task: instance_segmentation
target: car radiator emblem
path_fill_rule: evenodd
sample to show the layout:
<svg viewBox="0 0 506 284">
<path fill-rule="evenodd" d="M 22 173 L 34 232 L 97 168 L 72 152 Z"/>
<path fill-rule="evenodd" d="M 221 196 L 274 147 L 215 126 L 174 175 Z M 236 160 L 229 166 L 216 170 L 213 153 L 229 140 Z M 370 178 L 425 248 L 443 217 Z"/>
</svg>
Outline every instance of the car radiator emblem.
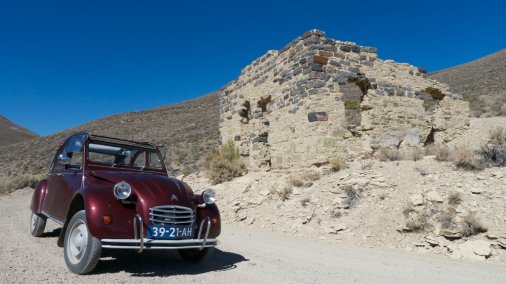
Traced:
<svg viewBox="0 0 506 284">
<path fill-rule="evenodd" d="M 178 197 L 174 194 L 172 194 L 171 199 L 171 201 L 175 201 L 173 200 L 179 201 Z"/>
</svg>

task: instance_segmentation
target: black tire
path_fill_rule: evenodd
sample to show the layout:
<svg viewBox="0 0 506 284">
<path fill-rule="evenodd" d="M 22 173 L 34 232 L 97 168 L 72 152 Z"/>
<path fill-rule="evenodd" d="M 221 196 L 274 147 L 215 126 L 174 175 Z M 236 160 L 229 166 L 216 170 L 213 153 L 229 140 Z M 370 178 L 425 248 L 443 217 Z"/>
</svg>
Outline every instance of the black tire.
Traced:
<svg viewBox="0 0 506 284">
<path fill-rule="evenodd" d="M 66 265 L 71 272 L 78 274 L 86 274 L 92 271 L 96 266 L 100 258 L 101 252 L 101 242 L 90 234 L 87 227 L 85 211 L 81 210 L 74 215 L 68 224 L 65 234 L 64 243 L 64 257 Z"/>
<path fill-rule="evenodd" d="M 40 237 L 44 232 L 45 227 L 46 223 L 46 218 L 42 216 L 32 212 L 30 223 L 30 231 L 32 236 L 36 237 Z"/>
<path fill-rule="evenodd" d="M 202 263 L 208 260 L 213 253 L 214 251 L 214 247 L 206 247 L 208 248 L 200 249 L 179 249 L 178 252 L 180 256 L 185 262 L 194 263 Z"/>
</svg>

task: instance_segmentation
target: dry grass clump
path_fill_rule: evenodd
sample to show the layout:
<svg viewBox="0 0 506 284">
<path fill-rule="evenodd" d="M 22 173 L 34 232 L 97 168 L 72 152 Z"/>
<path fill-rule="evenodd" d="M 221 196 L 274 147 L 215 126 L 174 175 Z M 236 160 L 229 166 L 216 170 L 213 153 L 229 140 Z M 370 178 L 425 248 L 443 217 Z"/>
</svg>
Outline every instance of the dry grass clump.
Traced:
<svg viewBox="0 0 506 284">
<path fill-rule="evenodd" d="M 475 212 L 471 212 L 463 218 L 462 222 L 461 233 L 463 237 L 467 237 L 481 233 L 486 232 L 487 232 L 487 229 L 480 221 L 476 216 Z"/>
<path fill-rule="evenodd" d="M 7 194 L 19 189 L 26 188 L 26 187 L 35 188 L 36 185 L 40 179 L 40 176 L 36 176 L 31 175 L 27 176 L 19 176 L 14 178 L 10 180 L 1 181 L 0 184 L 0 194 Z"/>
<path fill-rule="evenodd" d="M 453 163 L 459 168 L 467 170 L 476 170 L 481 168 L 480 166 L 480 162 L 479 160 L 473 151 L 467 148 L 463 147 L 458 147 L 453 150 L 452 157 Z"/>
<path fill-rule="evenodd" d="M 347 165 L 346 160 L 345 160 L 341 158 L 336 158 L 329 161 L 330 169 L 333 172 L 337 172 L 347 167 Z"/>
<path fill-rule="evenodd" d="M 457 205 L 461 204 L 463 197 L 462 198 L 462 193 L 455 191 L 451 191 L 449 195 L 447 201 L 448 199 L 448 204 L 453 205 Z"/>
<path fill-rule="evenodd" d="M 485 166 L 506 166 L 506 130 L 503 128 L 496 128 L 490 132 L 489 137 L 488 143 L 482 147 L 480 153 L 483 159 Z"/>
<path fill-rule="evenodd" d="M 244 175 L 247 171 L 246 167 L 243 162 L 239 158 L 239 150 L 235 145 L 233 141 L 229 141 L 219 147 L 218 151 L 213 152 L 205 156 L 204 166 L 207 170 L 207 174 L 212 184 L 218 184 L 223 182 L 232 180 L 233 178 L 238 177 Z"/>
<path fill-rule="evenodd" d="M 402 153 L 397 149 L 383 148 L 379 148 L 374 155 L 378 160 L 383 161 L 397 161 L 402 160 Z"/>
<path fill-rule="evenodd" d="M 452 230 L 457 227 L 457 223 L 455 221 L 456 212 L 453 208 L 449 207 L 447 210 L 440 212 L 437 219 L 440 223 L 441 224 L 441 228 L 447 230 Z"/>
<path fill-rule="evenodd" d="M 436 156 L 436 160 L 439 161 L 451 161 L 451 152 L 448 146 L 440 144 L 430 144 L 425 147 L 425 154 L 427 155 Z"/>
<path fill-rule="evenodd" d="M 411 150 L 407 156 L 412 160 L 415 161 L 421 160 L 425 155 L 425 151 L 421 148 L 416 147 L 416 148 L 411 149 Z"/>
<path fill-rule="evenodd" d="M 292 187 L 288 186 L 283 187 L 280 191 L 277 191 L 279 198 L 280 196 L 281 201 L 285 201 L 288 200 L 293 191 Z"/>
<path fill-rule="evenodd" d="M 425 231 L 429 226 L 430 228 L 429 218 L 428 214 L 425 212 L 417 212 L 411 215 L 406 222 L 406 229 L 411 232 L 418 232 Z"/>
<path fill-rule="evenodd" d="M 311 181 L 315 181 L 319 180 L 321 176 L 319 172 L 315 171 L 306 171 L 302 176 L 303 179 L 306 180 Z"/>
<path fill-rule="evenodd" d="M 291 185 L 296 187 L 300 187 L 305 186 L 303 187 L 308 187 L 312 186 L 314 181 L 319 180 L 321 176 L 319 172 L 315 171 L 308 171 L 298 175 L 292 175 L 290 176 L 288 181 Z"/>
<path fill-rule="evenodd" d="M 300 176 L 292 176 L 294 175 L 290 176 L 289 181 L 290 184 L 297 187 L 301 187 L 305 184 L 304 183 Z"/>
</svg>

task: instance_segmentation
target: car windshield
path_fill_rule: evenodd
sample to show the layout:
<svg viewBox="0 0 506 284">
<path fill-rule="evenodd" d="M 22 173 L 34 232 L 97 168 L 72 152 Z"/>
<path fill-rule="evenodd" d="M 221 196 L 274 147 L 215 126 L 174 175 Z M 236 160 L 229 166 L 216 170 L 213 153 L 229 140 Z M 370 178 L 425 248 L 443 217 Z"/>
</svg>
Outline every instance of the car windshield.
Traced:
<svg viewBox="0 0 506 284">
<path fill-rule="evenodd" d="M 139 148 L 123 145 L 119 146 L 115 146 L 97 143 L 90 143 L 88 146 L 88 159 L 90 162 L 97 163 L 114 167 L 133 167 L 143 169 L 148 169 L 163 170 L 164 168 L 163 160 L 158 152 L 153 150 Z"/>
</svg>

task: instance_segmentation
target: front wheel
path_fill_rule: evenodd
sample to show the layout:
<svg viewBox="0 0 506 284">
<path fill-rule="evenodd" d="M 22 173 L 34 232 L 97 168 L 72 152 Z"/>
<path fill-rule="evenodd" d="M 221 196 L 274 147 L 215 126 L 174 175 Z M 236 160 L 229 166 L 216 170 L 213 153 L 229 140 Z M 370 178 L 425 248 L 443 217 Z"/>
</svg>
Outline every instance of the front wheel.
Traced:
<svg viewBox="0 0 506 284">
<path fill-rule="evenodd" d="M 208 248 L 198 249 L 179 249 L 178 252 L 180 256 L 184 261 L 192 263 L 202 263 L 206 261 L 212 254 L 214 251 L 214 247 L 206 247 Z"/>
<path fill-rule="evenodd" d="M 44 218 L 37 214 L 32 212 L 30 226 L 30 231 L 32 236 L 36 237 L 40 237 L 44 232 L 45 227 L 46 223 L 46 218 Z"/>
<path fill-rule="evenodd" d="M 70 271 L 77 274 L 85 274 L 91 272 L 95 267 L 100 259 L 101 251 L 101 242 L 90 234 L 87 227 L 85 211 L 81 210 L 74 215 L 68 224 L 65 234 L 64 245 L 64 258 L 67 266 Z"/>
</svg>

